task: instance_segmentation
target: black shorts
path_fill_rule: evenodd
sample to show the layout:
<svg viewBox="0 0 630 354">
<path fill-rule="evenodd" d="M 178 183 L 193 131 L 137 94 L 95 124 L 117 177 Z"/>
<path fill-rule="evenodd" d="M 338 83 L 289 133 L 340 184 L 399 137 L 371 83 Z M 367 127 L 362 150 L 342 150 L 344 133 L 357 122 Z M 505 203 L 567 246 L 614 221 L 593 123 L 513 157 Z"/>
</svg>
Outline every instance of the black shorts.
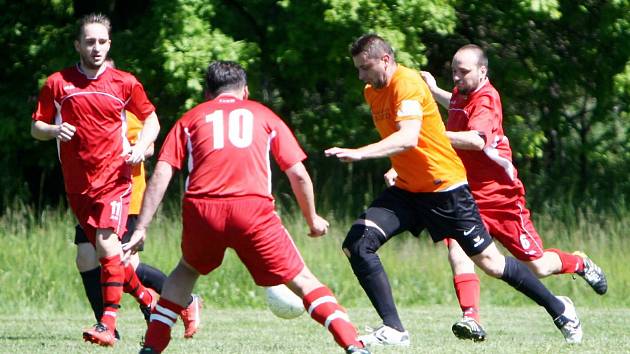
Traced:
<svg viewBox="0 0 630 354">
<path fill-rule="evenodd" d="M 129 242 L 135 228 L 136 223 L 138 215 L 129 215 L 127 219 L 126 230 L 122 237 L 122 244 Z M 84 243 L 90 243 L 84 231 L 78 223 L 75 227 L 75 233 L 74 244 L 79 245 L 77 244 Z M 139 250 L 139 251 L 143 251 L 143 245 Z"/>
<path fill-rule="evenodd" d="M 424 193 L 412 193 L 396 187 L 391 187 L 382 192 L 371 204 L 369 208 L 362 214 L 360 218 L 372 221 L 384 232 L 387 240 L 404 231 L 409 231 L 417 237 L 424 228 L 428 230 L 434 243 L 449 237 L 455 239 L 466 253 L 467 255 L 472 256 L 480 253 L 493 242 L 483 223 L 477 206 L 467 184 L 449 191 Z"/>
</svg>

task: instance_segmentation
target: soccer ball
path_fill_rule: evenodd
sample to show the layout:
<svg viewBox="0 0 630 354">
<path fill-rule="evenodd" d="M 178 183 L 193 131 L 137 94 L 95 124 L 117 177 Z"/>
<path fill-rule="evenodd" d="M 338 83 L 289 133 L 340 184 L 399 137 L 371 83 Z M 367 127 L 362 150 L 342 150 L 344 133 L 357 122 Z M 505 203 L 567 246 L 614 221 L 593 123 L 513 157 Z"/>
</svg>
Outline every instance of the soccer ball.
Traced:
<svg viewBox="0 0 630 354">
<path fill-rule="evenodd" d="M 276 285 L 278 286 L 266 287 L 266 297 L 268 306 L 272 313 L 278 317 L 284 319 L 293 319 L 299 317 L 305 310 L 302 299 L 292 292 L 289 288 L 284 285 Z"/>
</svg>

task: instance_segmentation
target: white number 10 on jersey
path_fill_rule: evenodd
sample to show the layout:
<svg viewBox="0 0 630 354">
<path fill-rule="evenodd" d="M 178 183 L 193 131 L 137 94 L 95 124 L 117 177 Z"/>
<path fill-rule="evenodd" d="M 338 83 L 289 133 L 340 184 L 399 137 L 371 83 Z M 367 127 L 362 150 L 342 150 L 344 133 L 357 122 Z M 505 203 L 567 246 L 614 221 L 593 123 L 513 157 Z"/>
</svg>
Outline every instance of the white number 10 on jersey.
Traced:
<svg viewBox="0 0 630 354">
<path fill-rule="evenodd" d="M 253 134 L 253 115 L 251 111 L 241 108 L 230 111 L 227 122 L 228 126 L 228 140 L 234 147 L 241 148 L 247 147 L 252 144 Z M 225 147 L 224 124 L 224 110 L 217 110 L 212 113 L 205 116 L 206 123 L 213 123 L 213 149 L 221 149 Z"/>
</svg>

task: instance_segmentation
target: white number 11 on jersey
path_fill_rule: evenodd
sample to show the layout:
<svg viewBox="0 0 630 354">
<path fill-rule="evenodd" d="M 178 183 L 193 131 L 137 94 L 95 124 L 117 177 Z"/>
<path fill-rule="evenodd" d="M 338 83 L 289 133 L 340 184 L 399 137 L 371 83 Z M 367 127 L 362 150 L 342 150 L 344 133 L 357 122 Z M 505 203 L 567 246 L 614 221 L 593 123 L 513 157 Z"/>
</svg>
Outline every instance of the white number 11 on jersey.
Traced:
<svg viewBox="0 0 630 354">
<path fill-rule="evenodd" d="M 232 145 L 238 148 L 244 148 L 251 145 L 253 137 L 253 116 L 252 112 L 246 109 L 240 108 L 229 112 L 228 119 L 228 139 Z M 224 126 L 224 114 L 223 110 L 217 110 L 212 113 L 205 116 L 205 122 L 213 124 L 213 149 L 221 149 L 225 147 Z"/>
</svg>

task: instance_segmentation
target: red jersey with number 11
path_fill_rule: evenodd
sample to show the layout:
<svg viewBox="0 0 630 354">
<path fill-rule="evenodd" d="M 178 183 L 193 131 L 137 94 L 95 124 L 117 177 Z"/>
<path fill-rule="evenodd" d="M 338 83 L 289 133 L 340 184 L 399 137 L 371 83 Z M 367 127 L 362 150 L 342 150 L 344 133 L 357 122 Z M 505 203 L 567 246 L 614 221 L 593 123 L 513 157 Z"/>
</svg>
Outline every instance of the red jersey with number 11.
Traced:
<svg viewBox="0 0 630 354">
<path fill-rule="evenodd" d="M 186 197 L 203 198 L 259 196 L 271 199 L 271 174 L 269 152 L 271 152 L 282 171 L 305 159 L 306 156 L 294 136 L 284 122 L 268 108 L 254 101 L 237 99 L 234 95 L 222 94 L 213 100 L 200 104 L 183 115 L 176 123 L 165 139 L 158 159 L 168 163 L 176 169 L 182 169 L 187 160 L 189 174 L 186 187 Z"/>
</svg>

